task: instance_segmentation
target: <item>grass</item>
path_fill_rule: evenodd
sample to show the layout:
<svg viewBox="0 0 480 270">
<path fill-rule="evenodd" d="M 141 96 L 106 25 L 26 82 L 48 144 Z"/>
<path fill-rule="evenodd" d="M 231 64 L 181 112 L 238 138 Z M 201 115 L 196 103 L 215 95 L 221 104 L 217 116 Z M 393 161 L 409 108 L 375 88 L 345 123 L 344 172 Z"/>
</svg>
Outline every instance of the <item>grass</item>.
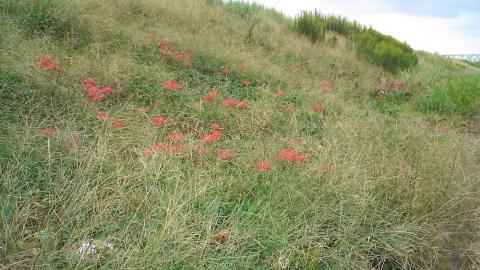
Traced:
<svg viewBox="0 0 480 270">
<path fill-rule="evenodd" d="M 4 269 L 75 269 L 79 268 L 118 269 L 132 268 L 167 269 L 436 269 L 462 262 L 462 268 L 474 268 L 479 264 L 471 245 L 475 240 L 475 214 L 478 209 L 478 138 L 453 126 L 448 114 L 443 121 L 432 121 L 431 113 L 425 114 L 405 105 L 433 89 L 442 77 L 476 72 L 421 53 L 418 69 L 393 75 L 356 57 L 356 53 L 340 35 L 335 46 L 311 42 L 287 25 L 259 11 L 254 18 L 236 16 L 225 6 L 206 1 L 168 0 L 75 1 L 54 1 L 56 18 L 71 18 L 72 25 L 85 26 L 88 32 L 87 42 L 79 34 L 77 47 L 68 42 L 69 36 L 58 35 L 50 30 L 33 34 L 11 9 L 21 9 L 26 2 L 8 1 L 9 9 L 0 9 L 0 98 L 0 264 Z M 387 91 L 394 80 L 406 81 L 408 93 L 385 97 L 385 108 L 396 106 L 395 118 L 376 109 L 371 92 Z M 153 143 L 165 142 L 174 133 L 183 133 L 185 152 L 177 154 L 163 152 L 152 156 L 143 156 L 142 151 Z M 111 85 L 118 91 L 99 103 L 91 103 L 81 85 L 86 75 L 95 78 L 100 86 Z M 170 40 L 176 52 L 191 54 L 191 68 L 161 52 L 157 40 Z M 287 147 L 308 155 L 308 162 L 300 164 L 281 162 L 276 156 Z M 215 122 L 223 125 L 224 137 L 214 144 L 204 145 L 200 140 Z M 46 71 L 39 68 L 38 59 L 45 54 L 56 55 L 61 71 Z M 228 108 L 222 103 L 225 97 L 249 102 L 248 110 Z M 181 91 L 167 91 L 161 84 L 171 79 L 185 85 Z M 87 242 L 97 243 L 97 251 L 82 257 L 78 250 Z M 274 170 L 262 173 L 255 170 L 255 164 L 264 160 L 271 162 Z M 237 154 L 231 161 L 221 161 L 216 153 L 224 148 Z M 207 104 L 202 98 L 213 89 L 220 91 L 216 101 Z M 166 117 L 167 125 L 161 128 L 151 124 L 156 116 Z M 313 103 L 326 103 L 326 111 L 314 113 L 310 110 Z M 322 93 L 322 80 L 329 80 L 333 89 L 330 93 Z M 122 120 L 128 125 L 121 129 L 112 129 L 111 122 Z M 95 118 L 98 113 L 108 113 L 113 117 L 103 122 Z M 55 136 L 47 136 L 41 131 L 46 127 L 56 128 Z M 199 155 L 196 148 L 206 146 L 210 153 Z M 41 21 L 39 29 L 51 29 L 48 22 Z M 291 113 L 281 110 L 284 105 L 294 105 Z M 288 65 L 301 66 L 303 70 L 289 70 Z M 278 90 L 286 92 L 284 98 L 275 97 Z M 52 10 L 41 10 L 41 16 L 51 15 Z M 241 84 L 245 78 L 252 82 L 247 88 Z M 149 112 L 136 112 L 138 107 L 147 107 Z M 232 69 L 229 75 L 221 74 L 224 68 Z M 438 131 L 445 126 L 451 127 L 449 132 Z"/>
</svg>

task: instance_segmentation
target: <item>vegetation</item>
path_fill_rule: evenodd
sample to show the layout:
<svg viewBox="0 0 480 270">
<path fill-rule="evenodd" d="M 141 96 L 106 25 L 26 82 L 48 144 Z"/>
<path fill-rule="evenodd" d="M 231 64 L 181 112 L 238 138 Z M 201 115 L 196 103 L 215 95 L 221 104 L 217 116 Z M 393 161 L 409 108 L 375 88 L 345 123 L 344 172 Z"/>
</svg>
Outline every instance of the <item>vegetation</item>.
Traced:
<svg viewBox="0 0 480 270">
<path fill-rule="evenodd" d="M 418 58 L 410 47 L 406 44 L 402 43 L 390 36 L 384 35 L 374 30 L 361 25 L 355 21 L 350 21 L 342 16 L 324 15 L 316 11 L 314 12 L 304 12 L 295 20 L 295 24 L 297 31 L 310 37 L 312 41 L 323 40 L 325 35 L 325 31 L 331 31 L 345 36 L 350 39 L 354 40 L 357 45 L 359 55 L 366 57 L 371 62 L 380 66 L 391 72 L 397 72 L 415 66 L 418 62 Z"/>
<path fill-rule="evenodd" d="M 478 69 L 453 64 L 427 53 L 417 53 L 421 60 L 417 66 L 394 75 L 356 55 L 339 34 L 334 47 L 302 37 L 288 25 L 258 11 L 254 16 L 231 16 L 244 7 L 232 9 L 215 1 L 185 0 L 62 0 L 34 1 L 1 1 L 0 8 L 0 268 L 11 269 L 423 269 L 478 269 L 478 258 L 472 248 L 477 241 L 476 216 L 479 205 L 478 137 L 456 123 L 471 120 L 444 113 L 435 107 L 419 110 L 429 94 L 445 91 L 450 110 L 461 115 L 471 115 L 476 104 L 458 96 L 457 83 L 478 99 L 473 80 L 464 78 L 468 75 L 478 75 Z M 391 89 L 396 80 L 406 85 Z"/>
</svg>

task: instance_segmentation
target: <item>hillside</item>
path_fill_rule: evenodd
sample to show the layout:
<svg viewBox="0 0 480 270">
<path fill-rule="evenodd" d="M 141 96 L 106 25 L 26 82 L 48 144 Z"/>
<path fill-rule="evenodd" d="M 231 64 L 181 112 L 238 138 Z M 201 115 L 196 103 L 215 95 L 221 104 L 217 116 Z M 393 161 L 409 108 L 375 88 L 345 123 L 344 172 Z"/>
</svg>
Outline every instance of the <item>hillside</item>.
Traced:
<svg viewBox="0 0 480 270">
<path fill-rule="evenodd" d="M 324 42 L 315 42 L 294 30 L 292 22 L 271 10 L 246 5 L 228 6 L 213 0 L 70 0 L 0 0 L 0 235 L 0 269 L 385 269 L 474 269 L 480 265 L 476 248 L 478 227 L 480 163 L 480 145 L 475 118 L 480 107 L 479 68 L 417 51 L 418 65 L 393 74 L 356 53 L 355 43 L 341 34 L 327 31 Z"/>
</svg>

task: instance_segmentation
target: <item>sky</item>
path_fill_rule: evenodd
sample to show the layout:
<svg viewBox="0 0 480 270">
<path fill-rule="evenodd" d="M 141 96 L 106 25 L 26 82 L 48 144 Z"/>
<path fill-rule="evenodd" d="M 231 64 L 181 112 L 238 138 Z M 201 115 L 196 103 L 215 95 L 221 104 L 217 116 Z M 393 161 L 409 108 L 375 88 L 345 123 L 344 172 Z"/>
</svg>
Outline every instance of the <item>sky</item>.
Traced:
<svg viewBox="0 0 480 270">
<path fill-rule="evenodd" d="M 249 0 L 249 2 L 256 2 L 266 6 L 274 8 L 289 16 L 295 16 L 302 11 L 317 9 L 323 13 L 341 15 L 356 20 L 362 24 L 369 26 L 385 34 L 391 35 L 401 41 L 405 41 L 416 50 L 423 50 L 433 53 L 437 52 L 441 54 L 480 54 L 480 0 L 367 0 Z"/>
</svg>

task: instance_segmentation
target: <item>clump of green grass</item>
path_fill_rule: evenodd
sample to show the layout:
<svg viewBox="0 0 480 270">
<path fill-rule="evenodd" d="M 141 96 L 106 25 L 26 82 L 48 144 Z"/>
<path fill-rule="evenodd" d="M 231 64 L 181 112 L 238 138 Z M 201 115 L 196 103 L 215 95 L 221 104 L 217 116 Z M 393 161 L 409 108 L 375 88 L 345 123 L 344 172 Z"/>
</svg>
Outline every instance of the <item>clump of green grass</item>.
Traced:
<svg viewBox="0 0 480 270">
<path fill-rule="evenodd" d="M 303 12 L 300 16 L 295 19 L 295 27 L 298 32 L 307 36 L 311 39 L 312 42 L 323 41 L 325 37 L 325 28 L 322 22 L 318 20 L 315 13 Z"/>
<path fill-rule="evenodd" d="M 418 110 L 425 112 L 435 112 L 443 114 L 448 114 L 450 115 L 455 114 L 463 116 L 472 116 L 480 111 L 480 80 L 475 76 L 473 77 L 469 77 L 449 80 L 447 83 L 439 85 L 416 96 L 414 101 Z"/>
</svg>

